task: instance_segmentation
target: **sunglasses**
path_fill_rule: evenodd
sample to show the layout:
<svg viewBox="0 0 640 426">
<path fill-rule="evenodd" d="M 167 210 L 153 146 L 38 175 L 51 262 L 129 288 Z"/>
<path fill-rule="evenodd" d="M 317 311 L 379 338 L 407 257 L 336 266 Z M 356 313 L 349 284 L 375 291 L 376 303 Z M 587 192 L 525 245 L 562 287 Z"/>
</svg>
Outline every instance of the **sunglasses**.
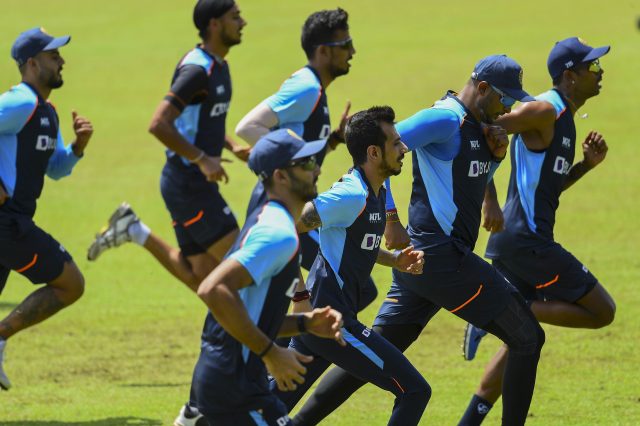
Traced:
<svg viewBox="0 0 640 426">
<path fill-rule="evenodd" d="M 353 42 L 351 37 L 347 38 L 348 39 L 337 41 L 318 44 L 321 46 L 338 47 L 342 48 L 346 50 L 351 49 L 353 46 Z"/>
<path fill-rule="evenodd" d="M 314 171 L 317 165 L 317 160 L 315 155 L 311 155 L 311 156 L 296 160 L 290 162 L 288 166 L 289 168 L 298 166 L 302 168 L 303 170 L 308 171 Z"/>
<path fill-rule="evenodd" d="M 588 71 L 595 73 L 599 73 L 602 69 L 602 68 L 600 64 L 599 59 L 595 59 L 594 61 L 590 62 L 588 69 Z"/>
<path fill-rule="evenodd" d="M 501 104 L 505 107 L 508 108 L 512 107 L 516 102 L 516 99 L 514 99 L 492 85 L 489 86 L 495 91 L 495 92 L 501 96 L 500 99 Z"/>
</svg>

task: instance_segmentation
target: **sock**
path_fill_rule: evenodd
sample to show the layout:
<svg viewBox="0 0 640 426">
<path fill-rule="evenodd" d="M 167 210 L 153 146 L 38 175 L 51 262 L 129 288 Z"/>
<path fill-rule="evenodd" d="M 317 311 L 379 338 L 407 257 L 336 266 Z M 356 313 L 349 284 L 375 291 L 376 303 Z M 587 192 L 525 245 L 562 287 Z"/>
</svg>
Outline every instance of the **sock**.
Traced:
<svg viewBox="0 0 640 426">
<path fill-rule="evenodd" d="M 145 225 L 142 221 L 136 221 L 129 226 L 128 231 L 132 239 L 132 241 L 142 246 L 144 245 L 149 236 L 151 232 L 149 227 Z"/>
<path fill-rule="evenodd" d="M 462 418 L 458 424 L 458 426 L 475 426 L 480 425 L 492 407 L 492 404 L 488 401 L 474 394 Z"/>
</svg>

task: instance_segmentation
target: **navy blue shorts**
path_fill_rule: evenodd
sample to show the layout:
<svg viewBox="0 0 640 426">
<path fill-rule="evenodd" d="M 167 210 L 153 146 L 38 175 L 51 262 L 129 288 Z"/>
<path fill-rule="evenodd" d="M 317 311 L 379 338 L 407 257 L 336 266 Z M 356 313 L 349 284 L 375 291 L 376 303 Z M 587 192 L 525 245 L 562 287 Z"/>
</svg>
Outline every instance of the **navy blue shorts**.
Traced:
<svg viewBox="0 0 640 426">
<path fill-rule="evenodd" d="M 22 215 L 16 215 L 0 212 L 0 293 L 4 287 L 10 271 L 12 270 L 20 273 L 29 279 L 33 284 L 39 284 L 51 282 L 62 274 L 65 262 L 72 262 L 72 258 L 62 245 L 51 236 L 36 225 L 30 217 Z"/>
<path fill-rule="evenodd" d="M 188 256 L 204 253 L 216 242 L 232 231 L 238 228 L 237 222 L 231 210 L 219 192 L 218 183 L 206 181 L 204 176 L 189 169 L 185 170 L 167 162 L 162 172 L 161 181 L 161 192 L 167 208 L 172 218 L 174 229 L 178 243 L 183 255 Z"/>
<path fill-rule="evenodd" d="M 526 300 L 559 300 L 572 303 L 578 300 L 591 291 L 598 282 L 597 278 L 576 258 L 559 244 L 554 242 L 553 244 L 540 248 L 531 249 L 513 256 L 501 258 L 493 260 L 493 264 L 520 292 Z"/>
<path fill-rule="evenodd" d="M 424 392 L 429 387 L 425 380 L 399 349 L 371 329 L 356 321 L 352 321 L 343 327 L 343 336 L 348 345 L 344 348 L 332 339 L 321 338 L 308 334 L 294 337 L 291 341 L 290 347 L 301 353 L 314 356 L 313 362 L 304 364 L 307 369 L 305 376 L 305 382 L 294 391 L 283 392 L 278 390 L 274 381 L 270 381 L 272 390 L 284 403 L 291 410 L 313 384 L 332 363 L 364 381 L 371 383 L 398 396 L 408 393 Z"/>
<path fill-rule="evenodd" d="M 423 328 L 440 307 L 481 328 L 503 312 L 511 298 L 510 294 L 518 291 L 494 267 L 470 251 L 463 252 L 450 243 L 425 252 L 424 272 L 420 276 L 400 272 L 394 269 L 392 286 L 375 320 L 374 325 L 418 324 Z"/>
<path fill-rule="evenodd" d="M 236 368 L 221 367 L 220 354 L 205 343 L 201 348 L 201 352 L 193 374 L 191 399 L 211 426 L 239 426 L 252 425 L 287 426 L 291 424 L 286 407 L 270 390 L 266 371 L 263 366 L 258 369 L 259 377 L 250 378 L 246 367 L 240 359 L 231 364 Z"/>
</svg>

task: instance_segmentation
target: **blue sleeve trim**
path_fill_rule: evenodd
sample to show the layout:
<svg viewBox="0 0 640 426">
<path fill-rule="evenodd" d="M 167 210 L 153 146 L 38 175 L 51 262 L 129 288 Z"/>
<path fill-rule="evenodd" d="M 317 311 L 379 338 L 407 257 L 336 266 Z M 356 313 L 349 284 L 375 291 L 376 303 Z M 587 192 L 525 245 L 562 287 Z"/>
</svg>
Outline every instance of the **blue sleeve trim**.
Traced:
<svg viewBox="0 0 640 426">
<path fill-rule="evenodd" d="M 464 117 L 452 110 L 447 108 L 434 107 L 425 109 L 402 121 L 397 124 L 396 128 L 401 137 L 402 141 L 412 150 L 432 144 L 441 144 L 450 141 L 459 130 Z"/>
<path fill-rule="evenodd" d="M 322 222 L 322 229 L 326 229 L 332 227 L 340 227 L 345 228 L 353 224 L 365 207 L 368 194 L 366 187 L 364 187 L 359 177 L 356 176 L 357 170 L 353 173 L 344 175 L 341 181 L 335 183 L 331 189 L 320 194 L 313 201 Z"/>
<path fill-rule="evenodd" d="M 71 144 L 65 147 L 63 139 L 59 129 L 58 133 L 55 150 L 49 160 L 46 175 L 55 180 L 57 180 L 70 175 L 74 167 L 80 159 L 73 152 Z"/>
<path fill-rule="evenodd" d="M 212 71 L 215 64 L 214 59 L 198 48 L 195 48 L 188 53 L 183 59 L 179 66 L 180 67 L 187 65 L 198 65 L 205 69 L 205 70 L 209 76 Z"/>
<path fill-rule="evenodd" d="M 8 91 L 0 95 L 0 134 L 15 134 L 19 133 L 32 116 L 38 104 L 38 99 L 36 94 L 25 84 L 22 83 L 13 87 Z"/>
<path fill-rule="evenodd" d="M 321 96 L 322 90 L 321 86 L 314 74 L 308 68 L 303 68 L 295 73 L 288 79 L 284 82 L 277 93 L 267 98 L 264 102 L 277 116 L 280 127 L 288 127 L 292 123 L 301 124 L 305 122 L 314 110 Z"/>
<path fill-rule="evenodd" d="M 386 211 L 397 210 L 395 202 L 391 191 L 390 178 L 386 178 L 384 185 L 386 190 L 386 198 L 385 207 Z"/>
</svg>

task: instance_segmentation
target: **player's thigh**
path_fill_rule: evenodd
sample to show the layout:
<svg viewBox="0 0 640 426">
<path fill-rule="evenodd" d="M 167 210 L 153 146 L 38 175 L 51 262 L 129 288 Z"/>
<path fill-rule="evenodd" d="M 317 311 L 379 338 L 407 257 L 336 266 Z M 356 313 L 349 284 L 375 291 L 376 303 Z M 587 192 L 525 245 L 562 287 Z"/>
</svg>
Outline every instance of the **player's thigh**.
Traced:
<svg viewBox="0 0 640 426">
<path fill-rule="evenodd" d="M 354 322 L 344 327 L 342 331 L 347 346 L 343 347 L 328 339 L 320 339 L 314 336 L 304 336 L 303 339 L 314 352 L 360 379 L 371 383 L 398 396 L 405 393 L 426 392 L 428 388 L 426 381 L 404 355 L 400 350 L 369 328 L 360 323 Z"/>
<path fill-rule="evenodd" d="M 383 302 L 373 323 L 374 327 L 412 326 L 416 327 L 421 331 L 435 314 L 439 311 L 440 307 L 427 299 L 408 288 L 400 282 L 404 278 L 394 271 L 392 284 Z"/>
</svg>

